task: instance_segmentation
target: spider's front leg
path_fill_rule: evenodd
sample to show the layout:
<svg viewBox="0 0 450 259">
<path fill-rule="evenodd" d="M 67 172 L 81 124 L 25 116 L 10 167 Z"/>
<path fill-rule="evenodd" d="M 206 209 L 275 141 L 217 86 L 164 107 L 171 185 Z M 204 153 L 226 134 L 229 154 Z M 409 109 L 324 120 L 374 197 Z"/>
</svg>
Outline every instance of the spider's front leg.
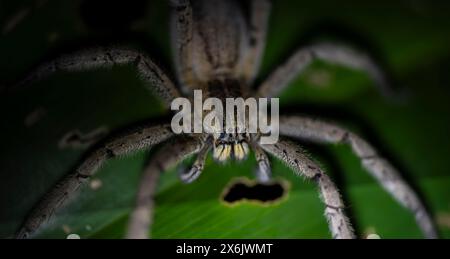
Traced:
<svg viewBox="0 0 450 259">
<path fill-rule="evenodd" d="M 8 90 L 13 90 L 17 88 L 23 87 L 47 77 L 55 73 L 65 71 L 69 72 L 82 71 L 86 71 L 98 68 L 108 68 L 117 65 L 131 65 L 135 66 L 138 73 L 143 80 L 148 83 L 150 91 L 154 93 L 163 100 L 167 107 L 170 107 L 171 101 L 175 98 L 181 96 L 178 90 L 170 78 L 165 74 L 163 70 L 159 67 L 146 55 L 138 51 L 129 48 L 109 47 L 97 47 L 63 55 L 55 59 L 38 66 L 37 68 L 30 72 L 26 78 Z"/>
<path fill-rule="evenodd" d="M 331 143 L 346 144 L 350 146 L 357 157 L 361 160 L 362 164 L 365 168 L 382 186 L 388 192 L 402 205 L 408 209 L 414 214 L 416 221 L 426 238 L 437 238 L 438 234 L 431 216 L 427 211 L 418 196 L 397 171 L 387 160 L 380 156 L 372 146 L 363 139 L 341 127 L 330 123 L 305 117 L 293 116 L 282 116 L 280 119 L 280 134 L 284 135 L 322 143 Z"/>
<path fill-rule="evenodd" d="M 268 157 L 264 150 L 258 145 L 255 142 L 252 146 L 252 147 L 255 153 L 255 158 L 258 164 L 258 166 L 256 170 L 256 178 L 259 183 L 266 183 L 270 181 L 272 176 L 270 162 Z"/>
<path fill-rule="evenodd" d="M 204 168 L 204 167 L 208 153 L 211 149 L 213 144 L 211 138 L 208 138 L 205 142 L 202 148 L 198 153 L 196 158 L 192 166 L 191 165 L 189 169 L 183 168 L 182 167 L 179 176 L 181 181 L 188 184 L 191 183 L 197 179 L 201 174 Z"/>
<path fill-rule="evenodd" d="M 357 50 L 349 46 L 338 44 L 324 42 L 311 45 L 300 49 L 293 54 L 285 63 L 280 66 L 262 83 L 257 91 L 257 95 L 263 97 L 273 97 L 277 96 L 298 76 L 315 60 L 320 60 L 357 70 L 360 70 L 368 74 L 375 83 L 379 90 L 384 96 L 391 97 L 393 94 L 393 90 L 389 85 L 385 71 L 366 53 Z"/>
<path fill-rule="evenodd" d="M 38 229 L 42 225 L 49 221 L 57 209 L 66 204 L 69 199 L 73 197 L 76 192 L 107 160 L 119 156 L 129 154 L 136 151 L 149 148 L 170 138 L 173 134 L 169 125 L 144 125 L 130 130 L 120 135 L 113 137 L 102 144 L 94 150 L 77 166 L 76 170 L 65 177 L 52 188 L 40 201 L 33 209 L 24 222 L 16 236 L 18 238 L 27 238 L 34 234 Z"/>
<path fill-rule="evenodd" d="M 322 199 L 326 207 L 325 210 L 325 215 L 328 221 L 330 230 L 334 239 L 351 239 L 355 238 L 352 227 L 344 211 L 344 205 L 340 195 L 336 187 L 329 177 L 325 174 L 317 164 L 306 156 L 301 148 L 296 144 L 281 137 L 277 144 L 269 145 L 261 145 L 262 148 L 287 164 L 297 174 L 313 180 L 318 184 Z"/>
<path fill-rule="evenodd" d="M 152 223 L 154 202 L 154 198 L 157 182 L 161 173 L 174 166 L 189 156 L 201 151 L 205 150 L 206 143 L 202 137 L 195 137 L 179 136 L 172 141 L 166 144 L 152 157 L 147 166 L 141 179 L 137 195 L 136 205 L 131 214 L 127 231 L 127 238 L 132 239 L 144 239 L 150 237 L 150 228 Z M 206 156 L 204 151 L 200 155 L 201 157 Z"/>
</svg>

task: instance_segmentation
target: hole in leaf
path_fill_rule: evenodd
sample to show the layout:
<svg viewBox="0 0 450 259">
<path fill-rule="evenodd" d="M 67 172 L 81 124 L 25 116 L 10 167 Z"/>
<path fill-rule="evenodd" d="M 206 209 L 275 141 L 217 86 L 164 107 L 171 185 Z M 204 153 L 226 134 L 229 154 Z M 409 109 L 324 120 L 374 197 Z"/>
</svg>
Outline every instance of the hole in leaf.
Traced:
<svg viewBox="0 0 450 259">
<path fill-rule="evenodd" d="M 264 204 L 270 204 L 279 201 L 287 195 L 288 191 L 288 182 L 284 180 L 273 180 L 267 183 L 261 183 L 243 178 L 234 181 L 229 185 L 225 189 L 222 199 L 226 204 L 232 204 L 243 201 L 252 201 Z"/>
</svg>

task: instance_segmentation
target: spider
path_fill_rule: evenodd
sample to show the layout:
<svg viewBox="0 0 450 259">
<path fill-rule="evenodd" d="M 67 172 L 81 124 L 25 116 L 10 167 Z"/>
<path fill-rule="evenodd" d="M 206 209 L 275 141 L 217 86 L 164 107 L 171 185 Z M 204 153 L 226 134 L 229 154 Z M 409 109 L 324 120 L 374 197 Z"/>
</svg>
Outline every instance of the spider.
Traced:
<svg viewBox="0 0 450 259">
<path fill-rule="evenodd" d="M 77 167 L 50 190 L 32 210 L 17 233 L 17 238 L 29 238 L 45 223 L 51 218 L 54 211 L 63 206 L 92 175 L 109 159 L 161 145 L 146 167 L 138 188 L 136 204 L 131 214 L 127 232 L 127 238 L 148 238 L 152 220 L 155 190 L 160 173 L 177 164 L 189 156 L 196 155 L 194 164 L 180 173 L 180 179 L 189 184 L 200 176 L 208 153 L 212 151 L 213 157 L 218 163 L 233 159 L 243 161 L 253 149 L 257 163 L 256 179 L 264 183 L 271 179 L 271 168 L 268 154 L 286 163 L 298 176 L 313 180 L 317 184 L 332 237 L 338 239 L 356 238 L 351 224 L 346 215 L 344 205 L 337 188 L 328 175 L 305 152 L 293 139 L 310 141 L 322 144 L 341 144 L 348 145 L 370 175 L 403 206 L 413 213 L 417 223 L 426 238 L 437 238 L 437 233 L 431 218 L 415 192 L 401 177 L 394 167 L 385 159 L 366 141 L 354 133 L 333 123 L 305 116 L 280 116 L 279 122 L 280 138 L 276 144 L 259 144 L 259 134 L 173 134 L 169 123 L 133 126 L 121 133 L 108 138 L 87 154 Z M 138 50 L 118 47 L 100 47 L 67 54 L 39 66 L 22 82 L 28 84 L 60 71 L 82 71 L 119 65 L 132 65 L 154 93 L 169 107 L 173 99 L 184 96 L 191 97 L 194 90 L 200 89 L 209 97 L 215 97 L 223 100 L 228 97 L 275 97 L 314 60 L 329 62 L 365 72 L 374 80 L 382 93 L 390 91 L 386 78 L 381 68 L 366 54 L 346 45 L 328 42 L 317 42 L 301 48 L 270 74 L 259 86 L 255 87 L 255 80 L 264 50 L 271 5 L 269 0 L 247 0 L 246 10 L 243 4 L 230 0 L 171 0 L 171 42 L 173 49 L 177 80 L 173 80 L 146 55 Z"/>
</svg>

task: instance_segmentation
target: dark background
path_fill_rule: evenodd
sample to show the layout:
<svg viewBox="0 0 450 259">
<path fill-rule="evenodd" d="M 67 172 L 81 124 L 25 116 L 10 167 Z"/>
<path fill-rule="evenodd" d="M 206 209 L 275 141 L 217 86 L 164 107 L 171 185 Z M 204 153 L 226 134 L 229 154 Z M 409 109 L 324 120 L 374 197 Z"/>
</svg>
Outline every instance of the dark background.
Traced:
<svg viewBox="0 0 450 259">
<path fill-rule="evenodd" d="M 282 111 L 311 114 L 335 120 L 368 138 L 402 173 L 419 192 L 434 215 L 443 237 L 450 237 L 450 171 L 449 167 L 450 141 L 450 88 L 450 5 L 442 1 L 333 1 L 274 1 L 267 46 L 259 82 L 298 46 L 314 40 L 327 39 L 344 41 L 367 50 L 385 66 L 402 98 L 387 100 L 380 96 L 365 74 L 316 61 L 281 97 Z M 62 148 L 57 144 L 67 132 L 78 130 L 85 134 L 100 128 L 114 130 L 130 123 L 167 114 L 160 103 L 146 91 L 131 67 L 118 67 L 82 73 L 60 73 L 15 93 L 1 94 L 0 99 L 0 237 L 11 238 L 28 211 L 51 186 L 74 166 L 88 146 Z M 40 0 L 36 1 L 0 1 L 0 84 L 8 86 L 40 62 L 77 48 L 107 43 L 131 45 L 146 51 L 169 71 L 173 71 L 169 42 L 168 7 L 164 1 L 72 1 Z M 219 199 L 225 187 L 235 177 L 251 177 L 256 162 L 252 157 L 245 162 L 217 165 L 210 158 L 202 177 L 192 185 L 180 184 L 173 169 L 162 177 L 158 192 L 155 220 L 152 235 L 157 238 L 328 238 L 329 234 L 315 185 L 297 178 L 282 164 L 274 161 L 273 175 L 291 182 L 288 194 L 281 202 L 269 205 L 243 202 L 233 206 L 226 205 Z M 38 237 L 64 238 L 71 233 L 77 233 L 83 238 L 122 238 L 133 201 L 137 184 L 147 153 L 140 154 L 111 161 L 94 178 L 94 184 L 87 187 L 74 202 L 57 214 L 56 220 L 42 231 Z M 402 208 L 369 177 L 346 146 L 321 147 L 305 144 L 312 156 L 319 161 L 338 184 L 344 197 L 360 238 L 374 232 L 383 238 L 420 238 L 421 234 L 410 214 Z M 30 125 L 27 119 L 32 113 L 41 114 L 40 119 Z"/>
</svg>

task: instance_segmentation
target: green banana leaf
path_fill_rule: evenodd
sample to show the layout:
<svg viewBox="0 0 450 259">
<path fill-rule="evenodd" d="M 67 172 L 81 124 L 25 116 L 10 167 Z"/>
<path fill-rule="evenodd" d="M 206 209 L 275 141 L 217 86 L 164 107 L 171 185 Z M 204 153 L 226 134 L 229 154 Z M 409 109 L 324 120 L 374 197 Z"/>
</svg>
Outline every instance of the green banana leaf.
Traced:
<svg viewBox="0 0 450 259">
<path fill-rule="evenodd" d="M 450 238 L 450 168 L 448 164 L 450 149 L 450 47 L 450 5 L 437 1 L 378 1 L 371 3 L 356 1 L 335 2 L 317 1 L 273 1 L 273 12 L 271 16 L 266 50 L 258 83 L 298 47 L 314 40 L 328 39 L 348 42 L 367 49 L 382 61 L 395 80 L 399 96 L 389 99 L 383 98 L 365 74 L 317 61 L 280 96 L 282 113 L 310 114 L 337 121 L 364 136 L 401 171 L 404 176 L 418 191 L 435 218 L 442 237 Z M 107 130 L 112 131 L 137 121 L 168 115 L 162 105 L 144 86 L 130 66 L 79 73 L 59 73 L 16 92 L 0 96 L 1 121 L 0 126 L 0 238 L 12 238 L 30 209 L 56 182 L 73 168 L 90 145 L 61 146 L 61 139 L 69 132 L 78 131 L 85 134 Z M 199 180 L 189 185 L 179 182 L 175 168 L 164 173 L 158 187 L 152 237 L 157 238 L 330 238 L 323 210 L 315 184 L 297 177 L 282 163 L 272 159 L 274 179 L 287 182 L 286 194 L 276 202 L 267 204 L 245 201 L 231 205 L 224 202 L 222 198 L 230 183 L 239 178 L 253 179 L 256 162 L 251 155 L 247 161 L 217 164 L 210 157 Z M 0 84 L 11 83 L 41 61 L 64 50 L 95 43 L 130 44 L 148 52 L 169 70 L 173 71 L 169 40 L 169 9 L 164 0 L 105 7 L 93 1 L 0 1 Z M 68 205 L 56 213 L 55 218 L 38 233 L 37 238 L 65 238 L 70 234 L 76 234 L 83 238 L 123 238 L 141 174 L 150 151 L 119 158 L 108 162 Z M 320 146 L 304 143 L 311 156 L 318 161 L 338 184 L 359 237 L 376 234 L 382 238 L 422 238 L 411 213 L 399 205 L 362 168 L 359 161 L 347 146 Z"/>
</svg>

